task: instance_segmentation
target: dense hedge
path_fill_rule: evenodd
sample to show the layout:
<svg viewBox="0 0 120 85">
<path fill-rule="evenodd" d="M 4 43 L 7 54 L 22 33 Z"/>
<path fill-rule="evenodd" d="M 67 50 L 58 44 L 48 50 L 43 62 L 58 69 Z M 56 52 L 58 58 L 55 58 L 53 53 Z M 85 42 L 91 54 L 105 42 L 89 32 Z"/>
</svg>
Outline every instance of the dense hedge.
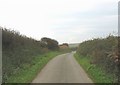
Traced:
<svg viewBox="0 0 120 85">
<path fill-rule="evenodd" d="M 97 65 L 102 69 L 106 71 L 106 73 L 111 74 L 113 74 L 113 77 L 115 77 L 113 81 L 113 82 L 117 82 L 118 69 L 117 65 L 118 67 L 118 38 L 115 36 L 109 35 L 111 36 L 109 36 L 106 38 L 101 38 L 89 40 L 84 42 L 80 44 L 78 50 L 77 49 L 77 54 L 87 57 L 90 57 L 91 61 L 89 62 L 92 64 Z"/>
<path fill-rule="evenodd" d="M 13 30 L 10 30 L 0 27 L 1 30 L 2 28 L 2 57 L 3 65 L 2 63 L 3 69 L 2 68 L 3 72 L 2 74 L 3 78 L 3 82 L 5 82 L 8 78 L 10 76 L 15 73 L 20 69 L 24 66 L 23 65 L 28 63 L 29 64 L 31 63 L 34 58 L 34 56 L 41 55 L 48 52 L 49 51 L 51 50 L 49 49 L 48 48 L 42 41 L 38 41 L 34 39 L 26 37 L 26 36 L 20 34 L 20 33 Z M 52 40 L 51 38 L 50 40 Z"/>
</svg>

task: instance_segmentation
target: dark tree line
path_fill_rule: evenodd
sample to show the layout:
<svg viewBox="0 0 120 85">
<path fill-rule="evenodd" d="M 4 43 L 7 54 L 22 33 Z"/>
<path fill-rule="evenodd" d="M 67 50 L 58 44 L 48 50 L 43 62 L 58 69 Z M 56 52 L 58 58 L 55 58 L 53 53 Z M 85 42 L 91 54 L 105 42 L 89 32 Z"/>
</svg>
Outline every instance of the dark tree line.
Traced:
<svg viewBox="0 0 120 85">
<path fill-rule="evenodd" d="M 9 76 L 10 77 L 12 75 L 18 70 L 25 64 L 28 63 L 30 64 L 35 57 L 35 56 L 44 54 L 52 50 L 59 50 L 58 43 L 57 41 L 49 38 L 42 38 L 41 41 L 36 40 L 25 36 L 20 34 L 20 33 L 13 30 L 9 30 L 1 27 L 0 29 L 2 30 L 2 63 L 3 69 L 2 67 L 3 73 L 2 73 L 3 78 L 3 82 L 5 82 Z"/>
<path fill-rule="evenodd" d="M 44 38 L 41 39 L 41 41 L 44 45 L 45 46 L 49 49 L 52 50 L 59 50 L 58 42 L 56 40 L 44 37 Z"/>
</svg>

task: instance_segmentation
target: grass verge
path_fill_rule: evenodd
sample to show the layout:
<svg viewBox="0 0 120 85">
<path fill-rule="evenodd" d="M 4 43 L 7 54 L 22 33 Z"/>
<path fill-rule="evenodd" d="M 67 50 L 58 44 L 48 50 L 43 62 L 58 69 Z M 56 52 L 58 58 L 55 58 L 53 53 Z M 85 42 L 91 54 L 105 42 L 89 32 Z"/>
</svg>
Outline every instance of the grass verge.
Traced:
<svg viewBox="0 0 120 85">
<path fill-rule="evenodd" d="M 30 83 L 36 76 L 40 71 L 48 62 L 50 60 L 56 56 L 60 54 L 62 54 L 62 52 L 54 51 L 56 52 L 50 52 L 43 55 L 34 56 L 36 57 L 34 58 L 32 64 L 27 64 L 23 65 L 22 69 L 19 69 L 15 74 L 10 77 L 9 78 L 7 81 L 7 83 Z"/>
<path fill-rule="evenodd" d="M 80 56 L 77 54 L 74 55 L 75 58 L 78 62 L 83 68 L 91 79 L 92 79 L 94 83 L 112 83 L 112 79 L 113 80 L 111 75 L 106 74 L 106 72 L 99 67 L 95 65 L 91 64 L 90 63 L 90 58 L 88 57 Z"/>
</svg>

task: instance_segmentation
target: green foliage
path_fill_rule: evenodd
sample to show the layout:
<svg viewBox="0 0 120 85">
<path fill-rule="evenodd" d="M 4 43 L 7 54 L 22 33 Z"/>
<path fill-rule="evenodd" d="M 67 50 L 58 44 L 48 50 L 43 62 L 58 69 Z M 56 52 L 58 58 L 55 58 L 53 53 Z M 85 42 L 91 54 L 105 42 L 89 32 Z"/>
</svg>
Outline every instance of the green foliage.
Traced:
<svg viewBox="0 0 120 85">
<path fill-rule="evenodd" d="M 25 68 L 22 66 L 29 64 L 31 64 L 34 58 L 38 55 L 42 55 L 50 51 L 51 50 L 53 50 L 48 48 L 50 47 L 46 47 L 45 43 L 41 42 L 43 41 L 38 41 L 34 39 L 26 37 L 26 36 L 20 34 L 20 33 L 13 30 L 9 30 L 1 27 L 0 29 L 2 29 L 2 67 L 3 65 L 2 72 L 3 82 L 6 82 L 9 77 L 15 74 L 16 74 L 17 70 L 18 72 L 19 70 Z M 51 41 L 53 42 L 57 44 L 58 44 L 57 41 L 53 40 Z"/>
<path fill-rule="evenodd" d="M 35 56 L 33 60 L 30 64 L 28 63 L 29 64 L 24 64 L 22 69 L 19 70 L 14 74 L 10 77 L 8 78 L 7 83 L 31 83 L 32 81 L 40 71 L 47 63 L 50 59 L 51 61 L 51 59 L 59 54 L 60 54 L 62 53 L 57 51 L 55 52 L 51 52 L 41 55 Z"/>
<path fill-rule="evenodd" d="M 77 47 L 72 47 L 70 48 L 72 51 L 76 51 L 77 49 Z"/>
<path fill-rule="evenodd" d="M 117 67 L 118 61 L 117 63 L 118 55 L 118 38 L 114 36 L 109 36 L 106 38 L 101 39 L 103 38 L 101 38 L 90 40 L 84 42 L 80 44 L 78 49 L 77 52 L 78 55 L 86 56 L 90 58 L 90 63 L 94 65 L 97 65 L 98 66 L 106 72 L 106 73 L 113 74 L 114 80 L 113 78 L 113 82 L 118 82 L 116 81 L 117 79 L 117 75 L 118 71 Z"/>
<path fill-rule="evenodd" d="M 88 73 L 90 78 L 92 79 L 94 83 L 113 83 L 113 77 L 111 75 L 107 74 L 106 73 L 106 72 L 99 67 L 93 64 L 90 64 L 90 59 L 91 61 L 90 57 L 87 57 L 81 56 L 77 54 L 74 55 L 79 64 L 83 67 L 86 72 L 87 73 Z"/>
<path fill-rule="evenodd" d="M 56 40 L 44 37 L 44 38 L 41 39 L 41 42 L 45 44 L 48 49 L 53 50 L 59 50 L 58 42 Z"/>
</svg>

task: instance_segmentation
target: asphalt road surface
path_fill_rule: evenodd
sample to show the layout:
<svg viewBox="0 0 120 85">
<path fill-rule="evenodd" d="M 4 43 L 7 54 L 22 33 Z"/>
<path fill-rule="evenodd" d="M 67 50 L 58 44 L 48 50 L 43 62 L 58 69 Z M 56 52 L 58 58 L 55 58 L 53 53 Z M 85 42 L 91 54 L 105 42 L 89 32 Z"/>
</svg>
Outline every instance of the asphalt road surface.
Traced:
<svg viewBox="0 0 120 85">
<path fill-rule="evenodd" d="M 87 75 L 85 72 L 77 62 L 73 56 L 73 53 L 68 53 L 64 54 L 57 56 L 50 61 L 48 63 L 40 72 L 37 76 L 32 82 L 33 83 L 92 83 L 92 81 Z"/>
</svg>

